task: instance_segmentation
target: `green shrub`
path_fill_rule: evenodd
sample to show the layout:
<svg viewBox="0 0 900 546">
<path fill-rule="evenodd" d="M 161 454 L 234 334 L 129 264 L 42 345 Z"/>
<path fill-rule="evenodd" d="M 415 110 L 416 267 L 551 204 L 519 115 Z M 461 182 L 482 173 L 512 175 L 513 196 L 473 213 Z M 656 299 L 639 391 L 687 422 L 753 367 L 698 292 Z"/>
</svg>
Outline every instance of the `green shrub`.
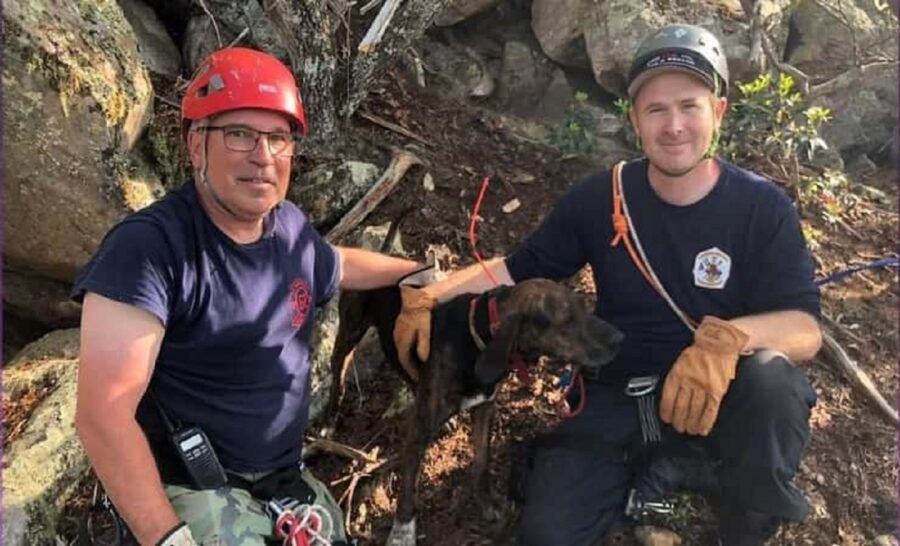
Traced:
<svg viewBox="0 0 900 546">
<path fill-rule="evenodd" d="M 596 143 L 594 121 L 586 107 L 588 97 L 586 93 L 576 92 L 574 101 L 567 111 L 562 123 L 554 130 L 550 137 L 550 144 L 565 153 L 585 155 L 594 151 Z"/>
<path fill-rule="evenodd" d="M 721 151 L 728 158 L 737 162 L 767 161 L 787 166 L 796 166 L 799 161 L 812 161 L 817 150 L 828 148 L 825 142 L 819 135 L 819 128 L 832 117 L 829 109 L 815 106 L 804 109 L 804 100 L 801 94 L 795 90 L 793 77 L 781 72 L 775 82 L 771 73 L 766 73 L 747 83 L 738 83 L 737 87 L 741 96 L 732 103 L 731 111 L 723 124 L 721 139 Z"/>
</svg>

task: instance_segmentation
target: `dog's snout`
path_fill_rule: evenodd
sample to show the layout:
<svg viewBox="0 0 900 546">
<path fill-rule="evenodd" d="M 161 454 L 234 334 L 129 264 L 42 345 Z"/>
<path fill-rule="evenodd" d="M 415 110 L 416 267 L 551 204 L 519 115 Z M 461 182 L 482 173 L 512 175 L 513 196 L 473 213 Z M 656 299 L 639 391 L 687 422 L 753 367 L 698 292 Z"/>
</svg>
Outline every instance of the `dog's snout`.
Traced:
<svg viewBox="0 0 900 546">
<path fill-rule="evenodd" d="M 595 316 L 591 316 L 588 325 L 588 334 L 591 340 L 592 349 L 590 351 L 591 355 L 591 359 L 595 365 L 602 366 L 611 362 L 615 359 L 619 348 L 624 339 L 624 334 L 617 328 Z"/>
<path fill-rule="evenodd" d="M 607 324 L 607 327 L 609 331 L 607 342 L 608 346 L 612 349 L 617 350 L 618 348 L 624 340 L 624 334 L 618 329 L 612 326 Z"/>
</svg>

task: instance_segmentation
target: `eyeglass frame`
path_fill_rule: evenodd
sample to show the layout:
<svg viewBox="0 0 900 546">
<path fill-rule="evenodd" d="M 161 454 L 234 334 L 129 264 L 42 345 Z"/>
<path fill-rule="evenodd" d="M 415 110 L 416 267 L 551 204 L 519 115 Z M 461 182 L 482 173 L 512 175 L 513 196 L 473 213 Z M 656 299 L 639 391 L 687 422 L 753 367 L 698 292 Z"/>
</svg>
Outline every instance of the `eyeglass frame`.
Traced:
<svg viewBox="0 0 900 546">
<path fill-rule="evenodd" d="M 251 153 L 255 151 L 259 145 L 260 137 L 265 136 L 268 150 L 270 154 L 276 157 L 291 157 L 297 154 L 297 140 L 303 136 L 289 131 L 264 131 L 240 124 L 231 124 L 220 126 L 207 125 L 194 128 L 199 131 L 221 130 L 223 133 L 223 142 L 228 150 L 236 152 Z M 229 145 L 228 140 L 228 130 L 243 130 L 255 135 L 253 148 L 249 149 L 237 149 Z M 276 152 L 271 149 L 272 141 L 269 137 L 271 135 L 286 135 L 290 136 L 290 140 L 286 143 L 284 148 Z M 283 153 L 290 145 L 295 147 L 288 155 Z"/>
</svg>

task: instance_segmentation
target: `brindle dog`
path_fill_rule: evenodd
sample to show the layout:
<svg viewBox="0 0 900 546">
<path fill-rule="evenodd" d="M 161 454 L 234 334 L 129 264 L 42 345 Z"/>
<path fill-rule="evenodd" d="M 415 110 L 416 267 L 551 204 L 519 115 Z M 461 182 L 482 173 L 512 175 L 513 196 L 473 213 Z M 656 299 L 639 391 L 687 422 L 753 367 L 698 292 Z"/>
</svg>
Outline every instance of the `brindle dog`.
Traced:
<svg viewBox="0 0 900 546">
<path fill-rule="evenodd" d="M 595 369 L 612 361 L 623 336 L 617 329 L 588 312 L 575 293 L 560 284 L 544 279 L 531 279 L 510 287 L 499 287 L 482 295 L 462 295 L 437 306 L 432 315 L 431 351 L 427 362 L 418 362 L 419 380 L 415 384 L 400 367 L 392 335 L 395 320 L 400 310 L 399 288 L 393 287 L 361 292 L 346 292 L 341 295 L 339 329 L 331 362 L 334 379 L 329 404 L 329 412 L 334 418 L 341 399 L 350 353 L 370 325 L 376 327 L 385 356 L 402 373 L 417 394 L 401 459 L 401 483 L 394 526 L 387 541 L 392 546 L 415 545 L 415 518 L 416 488 L 421 462 L 426 448 L 449 418 L 464 409 L 472 408 L 472 434 L 475 450 L 471 479 L 476 496 L 485 489 L 489 455 L 490 425 L 494 409 L 493 400 L 500 384 L 509 371 L 510 355 L 515 352 L 531 363 L 544 354 L 556 363 L 569 363 L 589 369 Z M 488 325 L 488 301 L 495 299 L 499 325 L 490 336 Z M 474 316 L 475 327 L 488 342 L 483 350 L 478 349 L 470 328 L 470 314 Z M 479 300 L 473 308 L 472 301 Z"/>
</svg>

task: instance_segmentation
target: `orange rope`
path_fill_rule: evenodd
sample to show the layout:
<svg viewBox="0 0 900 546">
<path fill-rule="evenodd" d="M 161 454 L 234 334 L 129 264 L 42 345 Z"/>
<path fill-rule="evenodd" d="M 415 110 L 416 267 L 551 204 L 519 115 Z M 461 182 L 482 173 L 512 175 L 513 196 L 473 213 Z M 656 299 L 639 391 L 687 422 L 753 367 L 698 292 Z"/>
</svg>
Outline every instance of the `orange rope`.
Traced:
<svg viewBox="0 0 900 546">
<path fill-rule="evenodd" d="M 479 263 L 494 286 L 499 286 L 498 282 L 491 271 L 487 266 L 477 250 L 477 244 L 476 227 L 482 202 L 490 181 L 486 175 L 483 180 L 481 188 L 476 200 L 471 216 L 468 234 L 473 255 L 478 263 Z"/>
<path fill-rule="evenodd" d="M 615 233 L 615 236 L 609 245 L 614 247 L 623 241 L 628 252 L 632 260 L 638 269 L 651 286 L 659 293 L 660 289 L 649 273 L 643 261 L 635 250 L 629 232 L 628 221 L 622 210 L 621 181 L 621 172 L 623 164 L 621 161 L 613 167 L 612 174 L 612 184 L 613 204 L 612 221 Z"/>
</svg>

